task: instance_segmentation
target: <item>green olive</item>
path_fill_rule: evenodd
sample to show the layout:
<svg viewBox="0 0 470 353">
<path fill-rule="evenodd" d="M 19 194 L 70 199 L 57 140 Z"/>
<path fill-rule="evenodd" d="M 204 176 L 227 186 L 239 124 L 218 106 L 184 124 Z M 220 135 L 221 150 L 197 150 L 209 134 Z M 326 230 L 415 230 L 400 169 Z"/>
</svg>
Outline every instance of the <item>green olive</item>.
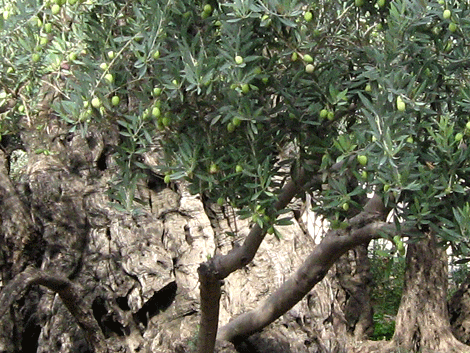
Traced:
<svg viewBox="0 0 470 353">
<path fill-rule="evenodd" d="M 152 110 L 152 116 L 157 118 L 161 116 L 161 112 L 159 108 L 157 107 L 153 107 Z"/>
<path fill-rule="evenodd" d="M 51 13 L 54 15 L 57 15 L 60 11 L 61 7 L 59 6 L 61 5 L 56 4 L 52 5 L 51 9 Z"/>
<path fill-rule="evenodd" d="M 218 166 L 216 165 L 218 164 L 212 163 L 211 164 L 209 169 L 209 173 L 214 174 L 218 172 L 219 170 Z"/>
<path fill-rule="evenodd" d="M 111 74 L 109 73 L 105 75 L 104 78 L 104 79 L 110 83 L 113 83 L 114 81 L 114 76 Z"/>
<path fill-rule="evenodd" d="M 312 12 L 308 11 L 306 13 L 305 11 L 304 17 L 305 21 L 310 22 L 312 20 L 313 16 Z"/>
<path fill-rule="evenodd" d="M 203 12 L 208 13 L 206 14 L 211 14 L 213 10 L 211 5 L 209 4 L 205 4 L 203 8 Z"/>
<path fill-rule="evenodd" d="M 240 126 L 242 121 L 241 120 L 239 117 L 234 117 L 232 120 L 232 124 L 237 127 Z"/>
<path fill-rule="evenodd" d="M 33 55 L 32 53 L 32 61 L 35 63 L 39 62 L 40 59 L 40 55 L 38 53 L 34 53 Z"/>
<path fill-rule="evenodd" d="M 111 100 L 112 105 L 115 106 L 119 105 L 120 101 L 120 100 L 119 96 L 113 96 Z"/>
<path fill-rule="evenodd" d="M 303 57 L 304 62 L 308 63 L 312 63 L 313 61 L 313 57 L 311 55 L 307 54 L 306 53 Z"/>
<path fill-rule="evenodd" d="M 101 103 L 102 104 L 100 99 L 96 97 L 92 99 L 91 104 L 93 107 L 97 109 L 101 107 Z"/>
<path fill-rule="evenodd" d="M 245 94 L 249 93 L 250 89 L 250 88 L 249 84 L 245 83 L 241 85 L 241 89 L 244 94 Z"/>
</svg>

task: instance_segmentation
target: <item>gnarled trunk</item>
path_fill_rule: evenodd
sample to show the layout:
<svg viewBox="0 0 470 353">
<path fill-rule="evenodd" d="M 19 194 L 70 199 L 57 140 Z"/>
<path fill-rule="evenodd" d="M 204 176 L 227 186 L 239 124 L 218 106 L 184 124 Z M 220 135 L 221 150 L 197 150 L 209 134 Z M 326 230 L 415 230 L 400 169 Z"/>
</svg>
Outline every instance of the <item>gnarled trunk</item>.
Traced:
<svg viewBox="0 0 470 353">
<path fill-rule="evenodd" d="M 402 301 L 397 315 L 396 326 L 393 342 L 401 348 L 415 352 L 462 352 L 466 347 L 455 339 L 451 331 L 446 301 L 448 276 L 447 265 L 447 257 L 444 249 L 438 246 L 434 234 L 428 233 L 419 241 L 409 245 L 406 259 L 407 263 Z"/>
<path fill-rule="evenodd" d="M 47 116 L 47 132 L 24 129 L 22 138 L 27 158 L 19 179 L 11 179 L 0 154 L 0 210 L 2 222 L 0 232 L 0 291 L 14 304 L 10 306 L 0 300 L 7 310 L 5 315 L 0 315 L 0 352 L 22 352 L 28 343 L 32 351 L 66 353 L 91 350 L 93 345 L 85 339 L 90 332 L 105 337 L 97 343 L 106 343 L 111 352 L 188 352 L 195 344 L 198 329 L 197 323 L 200 310 L 197 292 L 197 265 L 218 252 L 224 253 L 235 247 L 238 239 L 225 233 L 229 228 L 215 234 L 199 197 L 188 194 L 184 184 L 165 185 L 161 176 L 151 175 L 139 185 L 139 197 L 146 205 L 139 214 L 128 214 L 110 206 L 105 191 L 109 181 L 117 171 L 112 157 L 105 146 L 116 144 L 117 134 L 116 130 L 90 132 L 86 135 L 68 133 L 67 127 L 56 116 Z M 221 322 L 226 323 L 234 314 L 251 310 L 265 293 L 270 293 L 294 271 L 314 248 L 314 241 L 295 224 L 281 228 L 283 239 L 280 243 L 274 236 L 266 238 L 253 262 L 225 280 L 221 303 Z M 341 305 L 330 305 L 336 292 L 326 281 L 307 296 L 304 301 L 288 313 L 268 332 L 256 337 L 256 349 L 261 346 L 268 352 L 288 352 L 285 347 L 296 353 L 316 351 L 333 352 L 338 345 L 332 322 Z M 14 280 L 28 266 L 33 266 L 38 280 L 51 273 L 64 284 L 81 285 L 81 302 L 75 301 L 84 312 L 91 312 L 84 320 L 70 312 L 56 291 L 47 289 L 44 282 L 30 281 L 12 296 L 5 290 L 16 286 Z M 236 233 L 240 239 L 250 231 L 248 223 L 237 220 Z M 96 319 L 99 329 L 84 331 L 83 325 Z M 234 352 L 233 345 L 225 343 L 215 351 Z M 34 152 L 43 147 L 53 152 L 48 155 Z"/>
<path fill-rule="evenodd" d="M 369 259 L 367 255 L 368 249 L 368 244 L 363 244 L 351 250 L 337 261 L 335 268 L 335 277 L 337 284 L 337 291 L 336 298 L 342 305 L 342 311 L 345 316 L 344 320 L 345 330 L 349 336 L 360 340 L 367 339 L 373 332 L 373 312 L 370 295 L 372 282 Z"/>
<path fill-rule="evenodd" d="M 450 320 L 452 331 L 456 338 L 463 343 L 470 344 L 470 275 L 468 275 L 464 282 L 460 286 L 458 290 L 454 293 L 449 301 L 448 305 L 450 317 Z"/>
<path fill-rule="evenodd" d="M 447 264 L 447 258 L 445 250 L 437 244 L 436 238 L 432 233 L 427 233 L 418 241 L 409 244 L 406 259 L 406 265 L 403 294 L 396 320 L 396 328 L 392 341 L 387 344 L 380 342 L 374 342 L 362 348 L 356 352 L 379 352 L 390 353 L 399 351 L 429 353 L 444 352 L 449 353 L 454 352 L 459 353 L 470 351 L 470 347 L 466 346 L 457 340 L 452 333 L 449 318 L 446 299 L 448 275 Z"/>
</svg>

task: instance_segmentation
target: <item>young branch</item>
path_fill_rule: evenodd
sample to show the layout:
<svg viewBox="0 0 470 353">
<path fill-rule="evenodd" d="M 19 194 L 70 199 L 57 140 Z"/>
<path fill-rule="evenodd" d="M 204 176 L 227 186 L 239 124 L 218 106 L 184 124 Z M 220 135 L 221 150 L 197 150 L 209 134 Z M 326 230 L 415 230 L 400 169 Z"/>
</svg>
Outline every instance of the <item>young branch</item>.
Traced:
<svg viewBox="0 0 470 353">
<path fill-rule="evenodd" d="M 225 255 L 218 255 L 206 262 L 201 264 L 198 270 L 200 286 L 201 308 L 201 315 L 200 328 L 198 338 L 198 353 L 206 353 L 213 352 L 215 345 L 217 329 L 218 329 L 219 305 L 221 281 L 231 273 L 241 268 L 251 262 L 266 234 L 266 230 L 255 224 L 251 229 L 242 246 L 233 249 Z M 295 195 L 299 193 L 308 180 L 308 175 L 303 170 L 299 172 L 298 177 L 288 182 L 282 189 L 274 206 L 276 210 L 284 209 L 289 203 Z"/>
<path fill-rule="evenodd" d="M 360 225 L 360 228 L 347 231 L 330 230 L 296 272 L 285 282 L 275 292 L 253 311 L 241 315 L 220 329 L 217 336 L 217 340 L 224 340 L 234 342 L 238 339 L 245 338 L 254 333 L 259 331 L 274 321 L 290 309 L 298 302 L 319 282 L 323 279 L 332 265 L 344 254 L 351 249 L 361 244 L 367 243 L 372 239 L 379 236 L 380 232 L 397 232 L 394 225 L 377 220 L 379 215 L 372 215 L 364 212 L 355 217 L 356 227 Z M 363 225 L 364 220 L 370 222 L 374 222 Z M 353 218 L 350 224 L 354 227 Z"/>
<path fill-rule="evenodd" d="M 225 255 L 216 256 L 213 260 L 217 278 L 221 280 L 225 278 L 231 273 L 245 266 L 252 261 L 258 249 L 266 234 L 266 229 L 262 229 L 257 223 L 251 229 L 244 242 L 241 246 L 233 249 Z M 299 193 L 306 181 L 306 176 L 304 172 L 302 172 L 298 179 L 289 181 L 282 189 L 277 201 L 274 206 L 275 210 L 280 210 L 285 208 L 289 204 L 293 197 Z"/>
<path fill-rule="evenodd" d="M 198 270 L 200 284 L 201 306 L 201 318 L 200 329 L 198 337 L 198 346 L 197 353 L 206 353 L 213 352 L 215 345 L 216 338 L 214 334 L 218 330 L 219 303 L 221 287 L 221 281 L 231 273 L 241 268 L 251 262 L 266 234 L 266 230 L 255 224 L 251 229 L 242 246 L 233 249 L 225 255 L 218 255 L 206 262 L 201 264 Z M 293 198 L 305 189 L 309 189 L 316 185 L 321 184 L 320 177 L 316 177 L 301 168 L 297 174 L 282 188 L 279 194 L 278 199 L 274 206 L 275 210 L 281 210 L 287 207 Z M 337 163 L 330 168 L 331 172 L 339 171 L 345 163 L 351 162 L 352 158 Z M 370 212 L 366 212 L 370 216 Z"/>
<path fill-rule="evenodd" d="M 210 261 L 205 263 L 201 264 L 198 270 L 200 286 L 201 308 L 201 312 L 200 325 L 198 337 L 198 352 L 213 352 L 215 347 L 216 338 L 218 327 L 219 311 L 221 292 L 221 281 L 216 278 L 212 274 L 214 270 Z"/>
</svg>

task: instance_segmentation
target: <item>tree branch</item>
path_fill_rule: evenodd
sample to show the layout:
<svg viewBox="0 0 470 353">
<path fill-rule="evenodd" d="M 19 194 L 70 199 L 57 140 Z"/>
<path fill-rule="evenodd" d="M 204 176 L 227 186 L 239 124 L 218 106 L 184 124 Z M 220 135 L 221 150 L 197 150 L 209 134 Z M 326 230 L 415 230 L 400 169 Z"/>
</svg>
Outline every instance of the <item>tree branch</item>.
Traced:
<svg viewBox="0 0 470 353">
<path fill-rule="evenodd" d="M 274 321 L 291 308 L 298 302 L 320 281 L 324 278 L 330 268 L 344 253 L 361 244 L 367 243 L 372 239 L 379 236 L 383 232 L 396 232 L 396 227 L 392 224 L 386 223 L 379 220 L 385 217 L 383 204 L 379 196 L 375 196 L 368 201 L 363 211 L 349 220 L 349 226 L 347 230 L 330 230 L 296 272 L 256 309 L 238 317 L 221 328 L 217 336 L 217 340 L 224 340 L 233 342 L 237 339 L 246 337 L 262 329 Z"/>
<path fill-rule="evenodd" d="M 231 273 L 245 266 L 252 261 L 258 249 L 266 234 L 266 229 L 262 229 L 257 223 L 251 229 L 244 242 L 241 246 L 233 249 L 225 255 L 219 255 L 210 260 L 214 262 L 215 277 L 221 280 L 225 278 Z M 301 171 L 297 179 L 289 181 L 282 189 L 274 206 L 277 211 L 285 208 L 290 202 L 302 189 L 308 178 L 306 171 Z"/>
<path fill-rule="evenodd" d="M 266 234 L 266 230 L 255 224 L 251 229 L 242 246 L 233 249 L 225 255 L 218 255 L 206 262 L 201 264 L 198 270 L 200 286 L 201 310 L 200 329 L 198 337 L 198 353 L 204 353 L 213 352 L 215 345 L 219 314 L 219 305 L 221 281 L 231 273 L 241 268 L 251 262 Z M 284 209 L 289 203 L 295 195 L 299 193 L 308 180 L 308 174 L 302 169 L 296 179 L 291 180 L 282 188 L 277 201 L 273 207 L 277 210 Z"/>
<path fill-rule="evenodd" d="M 83 330 L 86 338 L 91 347 L 93 347 L 95 353 L 107 353 L 108 351 L 105 338 L 98 324 L 94 318 L 91 312 L 83 302 L 82 288 L 65 277 L 48 271 L 41 271 L 31 267 L 28 267 L 5 286 L 0 294 L 0 302 L 3 303 L 0 309 L 0 319 L 4 316 L 6 312 L 17 299 L 32 285 L 42 285 L 57 293 L 66 307 Z"/>
<path fill-rule="evenodd" d="M 221 281 L 210 274 L 215 271 L 211 267 L 213 263 L 209 262 L 201 264 L 198 270 L 200 286 L 201 309 L 200 327 L 198 337 L 198 352 L 213 352 L 215 347 L 216 338 L 218 327 L 219 311 L 221 291 Z"/>
<path fill-rule="evenodd" d="M 221 281 L 231 273 L 241 268 L 251 262 L 266 234 L 266 230 L 255 224 L 251 229 L 242 246 L 233 249 L 225 255 L 218 255 L 206 262 L 201 264 L 198 270 L 200 282 L 201 312 L 200 330 L 198 337 L 198 353 L 204 353 L 213 352 L 215 345 L 215 339 L 214 332 L 217 332 L 219 312 L 219 305 Z M 315 177 L 302 167 L 297 174 L 282 188 L 279 194 L 278 199 L 274 206 L 275 210 L 279 210 L 284 209 L 297 194 L 307 188 L 311 188 L 315 185 L 321 183 L 319 177 Z M 353 157 L 337 163 L 329 169 L 333 172 L 338 171 L 347 163 L 351 161 Z M 371 212 L 365 212 L 370 216 Z"/>
<path fill-rule="evenodd" d="M 217 340 L 224 340 L 233 342 L 240 338 L 244 338 L 264 328 L 289 310 L 297 303 L 319 282 L 324 278 L 330 268 L 344 253 L 357 246 L 368 242 L 384 231 L 392 232 L 396 231 L 395 225 L 379 221 L 375 221 L 360 228 L 352 231 L 345 235 L 341 235 L 342 231 L 330 230 L 296 272 L 269 297 L 254 310 L 239 316 L 220 329 L 217 336 Z"/>
</svg>

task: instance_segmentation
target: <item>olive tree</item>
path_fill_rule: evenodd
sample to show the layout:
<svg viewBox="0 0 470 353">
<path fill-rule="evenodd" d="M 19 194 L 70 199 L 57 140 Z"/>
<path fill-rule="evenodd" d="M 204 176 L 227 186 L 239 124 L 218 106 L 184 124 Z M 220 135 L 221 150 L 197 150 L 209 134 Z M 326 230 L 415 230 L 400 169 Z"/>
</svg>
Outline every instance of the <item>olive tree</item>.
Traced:
<svg viewBox="0 0 470 353">
<path fill-rule="evenodd" d="M 404 253 L 405 243 L 410 242 L 409 265 L 418 264 L 421 243 L 440 254 L 447 247 L 464 256 L 468 254 L 469 205 L 467 199 L 469 184 L 469 153 L 466 142 L 470 136 L 469 35 L 469 1 L 289 1 L 258 1 L 250 0 L 194 2 L 185 0 L 140 2 L 102 0 L 40 2 L 32 1 L 6 2 L 3 10 L 1 56 L 1 135 L 11 135 L 18 131 L 18 124 L 42 109 L 37 92 L 46 84 L 55 95 L 51 109 L 69 124 L 71 132 L 86 134 L 88 130 L 119 124 L 121 141 L 111 148 L 121 171 L 108 192 L 116 207 L 132 212 L 140 200 L 134 197 L 138 182 L 149 170 L 162 176 L 166 183 L 185 179 L 193 193 L 199 193 L 212 202 L 236 210 L 240 218 L 251 218 L 253 225 L 242 245 L 225 254 L 207 254 L 211 257 L 200 266 L 201 318 L 197 352 L 212 352 L 216 339 L 234 341 L 262 329 L 298 302 L 323 277 L 342 254 L 377 237 L 389 238 L 400 253 Z M 315 211 L 330 220 L 331 229 L 300 269 L 257 309 L 218 329 L 218 307 L 223 279 L 250 262 L 267 233 L 282 239 L 280 227 L 291 222 L 287 216 L 292 199 L 311 195 Z M 427 340 L 411 348 L 412 335 L 399 334 L 394 343 L 412 349 L 437 347 Z M 155 149 L 165 153 L 156 165 L 150 156 Z M 445 302 L 440 303 L 442 314 L 437 320 L 445 320 Z M 439 292 L 433 300 L 445 300 L 445 292 Z M 392 222 L 385 222 L 387 213 L 393 214 Z M 421 289 L 431 280 L 423 276 Z M 436 262 L 437 255 L 421 261 Z M 51 153 L 46 149 L 38 148 L 37 153 Z M 458 344 L 449 337 L 449 347 Z M 417 278 L 408 277 L 410 287 Z"/>
</svg>

